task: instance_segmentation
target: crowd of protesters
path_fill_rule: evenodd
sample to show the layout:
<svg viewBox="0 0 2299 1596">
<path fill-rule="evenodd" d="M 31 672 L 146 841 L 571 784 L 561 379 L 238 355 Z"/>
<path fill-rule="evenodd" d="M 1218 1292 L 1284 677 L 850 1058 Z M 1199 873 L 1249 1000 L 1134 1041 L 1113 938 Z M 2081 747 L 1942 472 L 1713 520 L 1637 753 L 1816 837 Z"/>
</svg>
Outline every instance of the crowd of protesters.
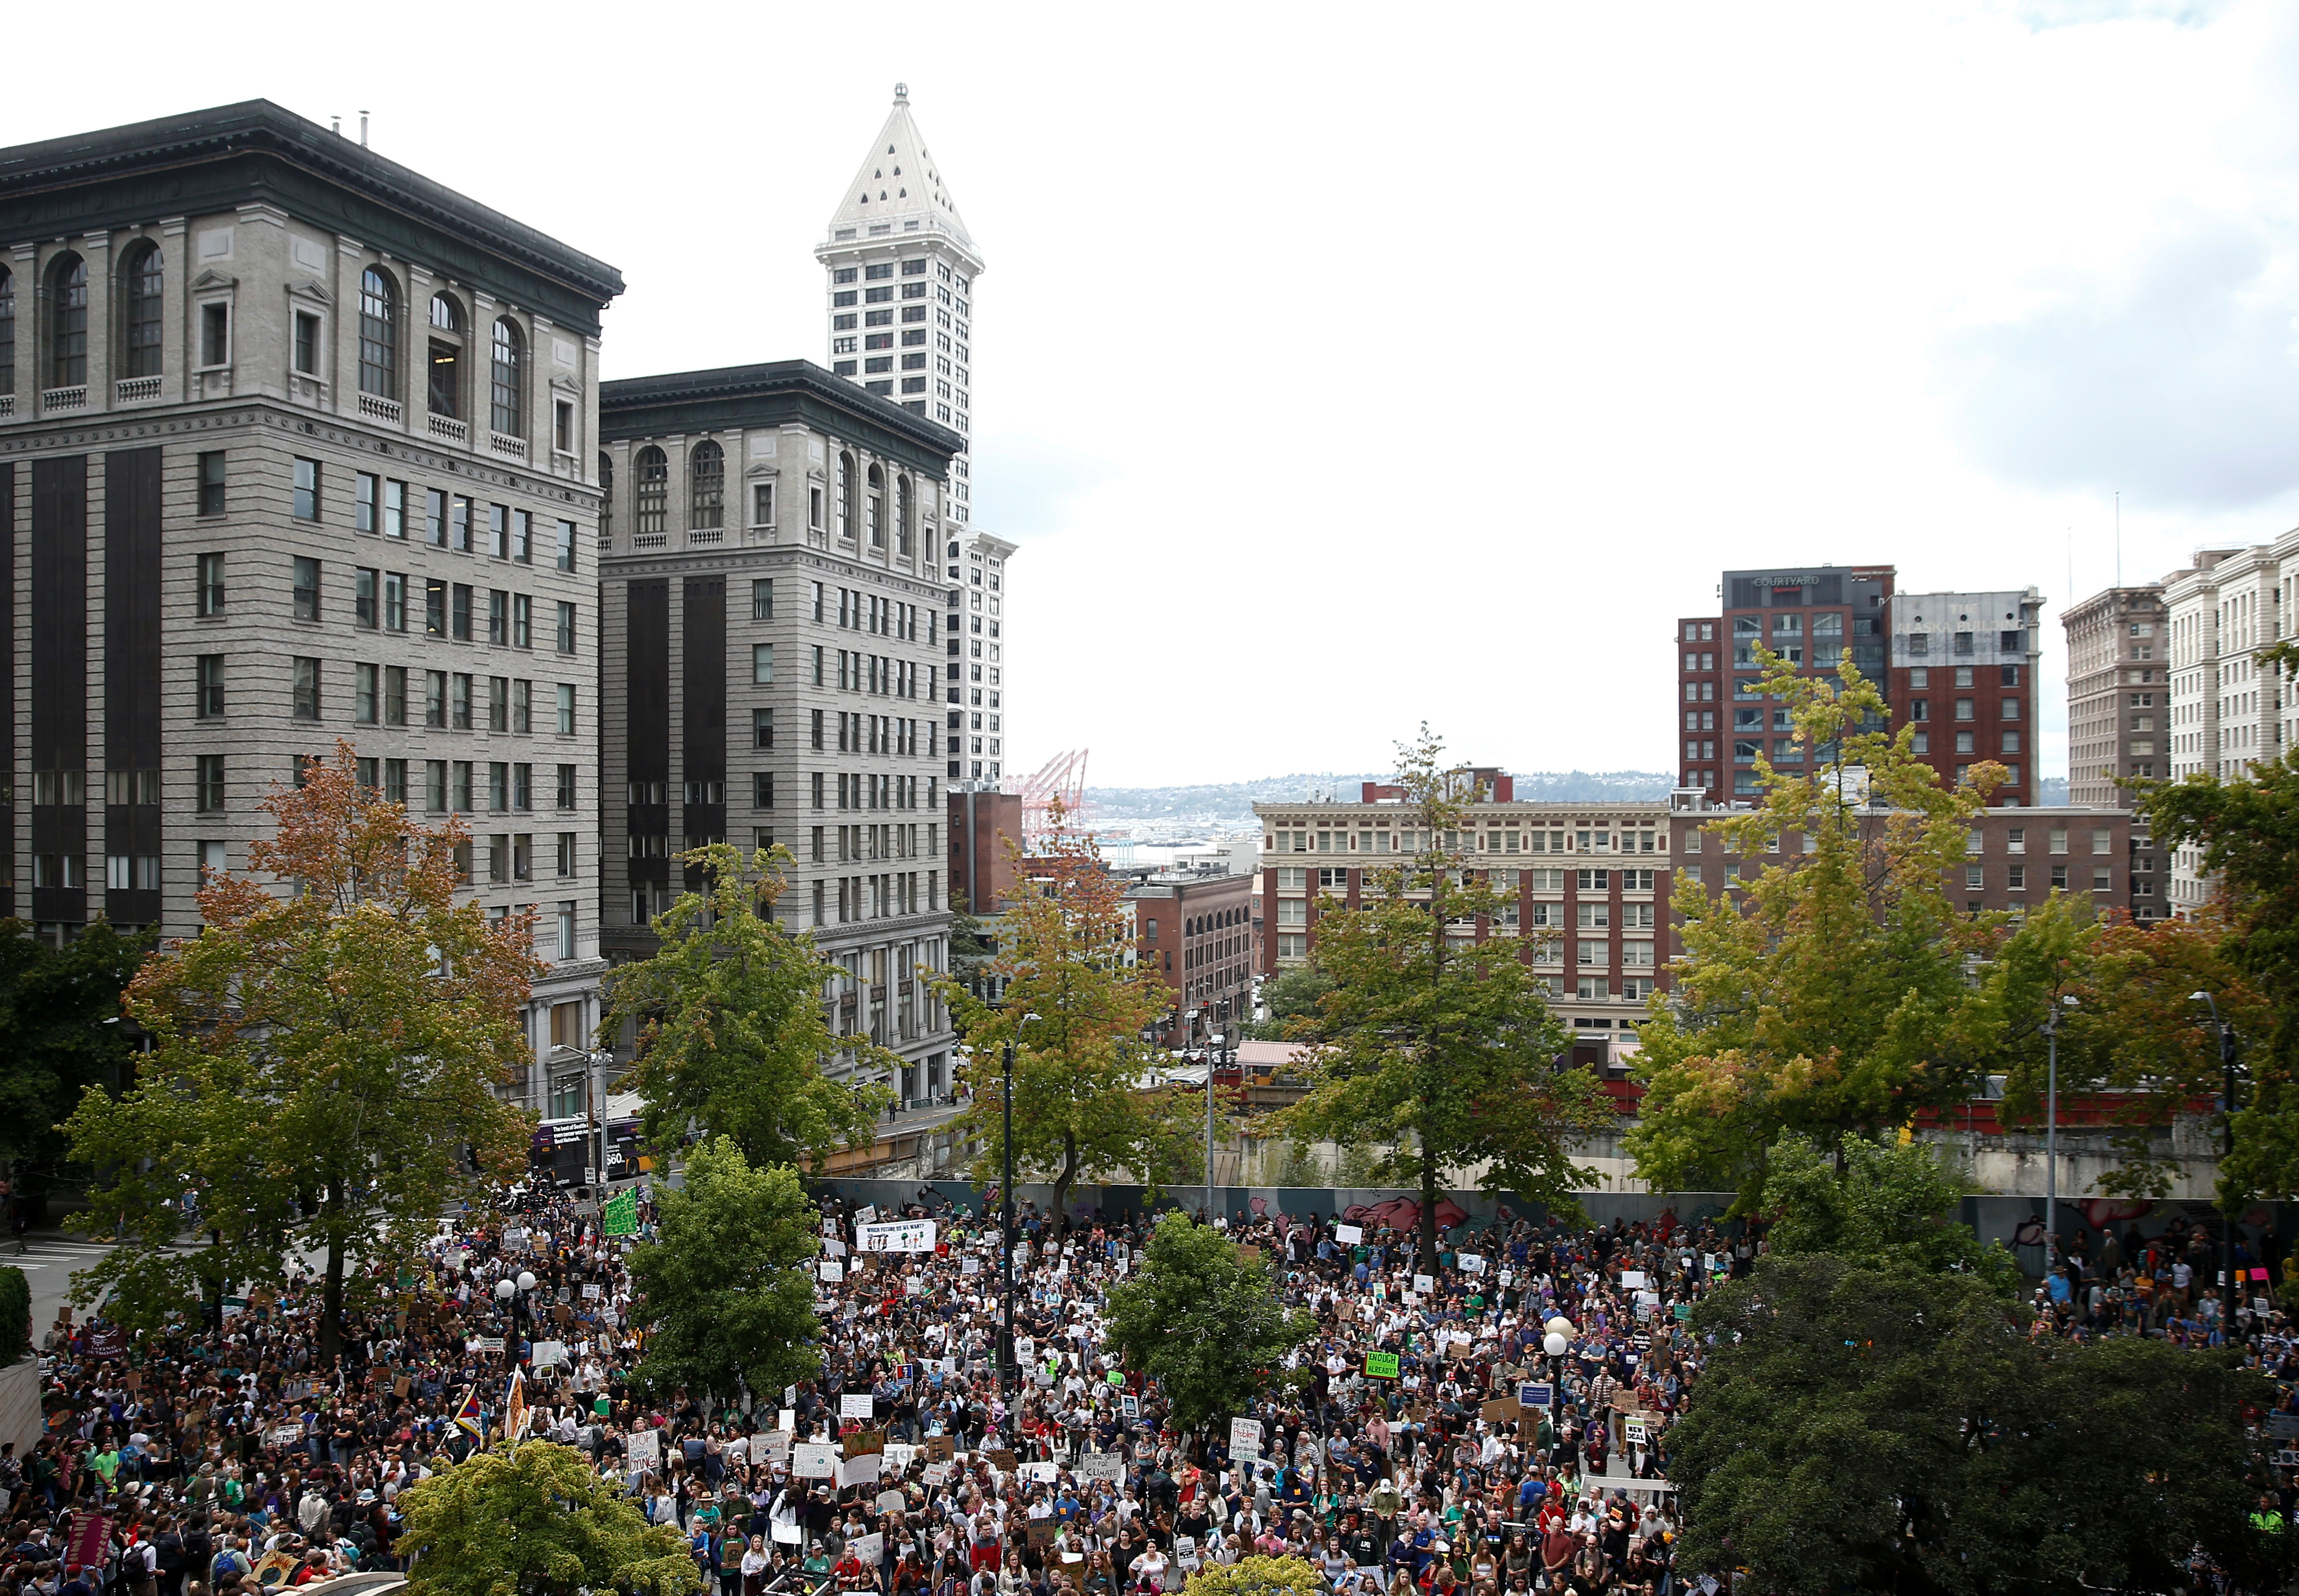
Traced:
<svg viewBox="0 0 2299 1596">
<path fill-rule="evenodd" d="M 400 1493 L 510 1428 L 509 1375 L 522 1372 L 523 1433 L 579 1448 L 656 1522 L 676 1526 L 716 1596 L 840 1590 L 886 1596 L 1154 1596 L 1208 1565 L 1272 1553 L 1307 1559 L 1330 1592 L 1422 1596 L 1664 1592 L 1706 1587 L 1706 1570 L 1677 1568 L 1667 1435 L 1710 1350 L 1690 1320 L 1700 1295 L 1751 1267 L 1760 1242 L 1673 1220 L 1568 1230 L 1521 1219 L 1474 1222 L 1449 1209 L 1435 1254 L 1421 1255 L 1409 1204 L 1347 1216 L 1238 1213 L 1217 1222 L 1273 1261 L 1277 1291 L 1315 1318 L 1284 1393 L 1210 1435 L 1175 1434 L 1162 1393 L 1107 1354 L 1101 1328 L 1108 1291 L 1141 1266 L 1146 1215 L 1019 1213 L 1012 1375 L 1000 1377 L 1000 1265 L 997 1224 L 923 1187 L 896 1213 L 824 1202 L 819 1377 L 734 1408 L 640 1402 L 626 1381 L 643 1346 L 622 1260 L 633 1238 L 602 1236 L 596 1207 L 556 1198 L 444 1225 L 419 1266 L 399 1273 L 323 1360 L 313 1324 L 316 1282 L 229 1305 L 220 1325 L 136 1339 L 98 1319 L 61 1319 L 42 1337 L 49 1431 L 28 1456 L 0 1455 L 9 1543 L 0 1596 L 234 1596 L 404 1564 Z M 2083 1336 L 2128 1329 L 2212 1339 L 2227 1325 L 2157 1244 L 2107 1236 L 2051 1277 L 2038 1323 Z M 2231 1322 L 2261 1363 L 2288 1377 L 2293 1355 L 2284 1319 L 2245 1302 Z M 904 1238 L 919 1251 L 871 1252 L 901 1218 L 934 1221 Z M 2153 1304 L 2179 1289 L 2192 1294 L 2160 1321 Z M 2115 1314 L 2116 1292 L 2137 1293 L 2145 1311 Z"/>
</svg>

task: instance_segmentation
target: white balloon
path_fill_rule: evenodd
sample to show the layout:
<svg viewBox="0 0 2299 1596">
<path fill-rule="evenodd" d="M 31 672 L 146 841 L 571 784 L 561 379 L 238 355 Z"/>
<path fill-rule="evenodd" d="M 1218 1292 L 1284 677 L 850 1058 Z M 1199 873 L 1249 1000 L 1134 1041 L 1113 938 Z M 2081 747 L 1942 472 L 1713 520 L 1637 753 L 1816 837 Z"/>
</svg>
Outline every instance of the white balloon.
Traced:
<svg viewBox="0 0 2299 1596">
<path fill-rule="evenodd" d="M 1545 1337 L 1543 1346 L 1549 1356 L 1562 1356 L 1568 1351 L 1570 1344 L 1568 1336 L 1553 1331 Z"/>
<path fill-rule="evenodd" d="M 1573 1329 L 1573 1322 L 1560 1315 L 1549 1318 L 1544 1327 L 1549 1334 L 1570 1336 Z"/>
</svg>

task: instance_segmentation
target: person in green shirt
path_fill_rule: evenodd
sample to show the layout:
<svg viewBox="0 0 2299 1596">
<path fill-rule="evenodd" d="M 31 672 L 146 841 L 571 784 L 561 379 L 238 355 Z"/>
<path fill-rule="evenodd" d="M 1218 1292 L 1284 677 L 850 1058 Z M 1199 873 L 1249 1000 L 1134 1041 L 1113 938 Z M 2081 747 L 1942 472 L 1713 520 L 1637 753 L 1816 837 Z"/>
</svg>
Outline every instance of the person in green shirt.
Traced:
<svg viewBox="0 0 2299 1596">
<path fill-rule="evenodd" d="M 92 1468 L 103 1480 L 107 1491 L 113 1485 L 120 1460 L 116 1445 L 107 1437 L 93 1444 L 86 1459 L 87 1466 Z"/>
</svg>

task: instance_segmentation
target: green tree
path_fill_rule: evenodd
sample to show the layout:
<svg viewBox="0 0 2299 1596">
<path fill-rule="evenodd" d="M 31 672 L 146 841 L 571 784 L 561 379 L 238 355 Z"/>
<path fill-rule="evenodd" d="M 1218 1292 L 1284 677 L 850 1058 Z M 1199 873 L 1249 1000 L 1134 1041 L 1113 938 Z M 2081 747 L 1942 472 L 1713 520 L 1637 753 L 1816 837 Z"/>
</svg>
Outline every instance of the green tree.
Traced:
<svg viewBox="0 0 2299 1596">
<path fill-rule="evenodd" d="M 624 1596 L 685 1596 L 701 1588 L 701 1575 L 676 1526 L 650 1526 L 635 1504 L 594 1474 L 584 1454 L 570 1447 L 531 1440 L 510 1451 L 483 1451 L 409 1487 L 400 1500 L 407 1519 L 398 1549 L 417 1558 L 407 1584 L 408 1596 L 576 1596 L 581 1592 L 620 1593 Z"/>
<path fill-rule="evenodd" d="M 1181 1429 L 1195 1433 L 1217 1418 L 1241 1413 L 1257 1393 L 1293 1378 L 1279 1367 L 1283 1356 L 1315 1335 L 1315 1319 L 1303 1310 L 1288 1311 L 1277 1302 L 1268 1267 L 1261 1259 L 1245 1259 L 1224 1230 L 1194 1224 L 1182 1212 L 1169 1211 L 1159 1218 L 1133 1276 L 1108 1294 L 1108 1338 L 1129 1367 L 1157 1379 L 1172 1405 L 1172 1421 Z"/>
<path fill-rule="evenodd" d="M 1261 996 L 1268 1016 L 1261 1021 L 1247 1023 L 1242 1033 L 1251 1039 L 1279 1040 L 1297 1034 L 1292 1026 L 1299 1020 L 1305 1028 L 1314 1025 L 1324 997 L 1333 987 L 1332 978 L 1315 961 L 1290 967 L 1265 984 Z"/>
<path fill-rule="evenodd" d="M 774 1392 L 813 1375 L 818 1361 L 810 1266 L 819 1250 L 816 1214 L 793 1169 L 751 1166 L 731 1137 L 698 1143 L 685 1163 L 684 1189 L 665 1187 L 658 1195 L 658 1235 L 630 1253 L 629 1267 L 640 1304 L 638 1313 L 652 1328 L 632 1378 L 640 1389 L 659 1400 L 681 1391 L 732 1398 L 743 1385 L 756 1393 Z"/>
<path fill-rule="evenodd" d="M 1912 729 L 1887 736 L 1881 695 L 1853 668 L 1847 650 L 1837 682 L 1802 677 L 1767 652 L 1764 692 L 1786 707 L 1803 759 L 1795 773 L 1758 762 L 1763 801 L 1704 827 L 1705 853 L 1753 859 L 1780 850 L 1782 862 L 1722 890 L 1680 869 L 1670 906 L 1684 915 L 1673 986 L 1640 1028 L 1636 1074 L 1647 1089 L 1626 1143 L 1640 1177 L 1657 1190 L 1739 1189 L 1738 1213 L 1755 1211 L 1764 1201 L 1765 1153 L 1785 1130 L 1803 1131 L 1830 1153 L 1847 1137 L 1872 1135 L 1975 1094 L 1977 1075 L 2000 1044 L 1986 994 L 1966 977 L 1966 958 L 1986 955 L 2002 932 L 1999 919 L 1966 917 L 1945 895 L 1946 871 L 1963 862 L 1970 824 L 2003 769 L 1984 762 L 1953 792 L 1913 756 Z"/>
<path fill-rule="evenodd" d="M 2287 751 L 2280 758 L 2253 764 L 2243 776 L 2229 781 L 2199 772 L 2174 783 L 2137 782 L 2137 806 L 2157 848 L 2200 848 L 2204 870 L 2217 878 L 2220 904 L 2233 930 L 2222 945 L 2225 962 L 2242 976 L 2263 1006 L 2241 1031 L 2250 1086 L 2234 1115 L 2235 1153 L 2221 1163 L 2220 1197 L 2223 1207 L 2256 1196 L 2281 1197 L 2299 1191 L 2299 751 Z M 2288 695 L 2299 673 L 2299 642 L 2285 641 L 2255 655 L 2262 674 Z"/>
<path fill-rule="evenodd" d="M 0 1367 L 18 1361 L 29 1352 L 32 1343 L 32 1303 L 28 1278 L 21 1268 L 0 1267 Z"/>
<path fill-rule="evenodd" d="M 826 1013 L 824 993 L 849 978 L 816 952 L 809 935 L 792 933 L 772 915 L 792 856 L 779 846 L 746 856 L 723 842 L 682 853 L 678 859 L 701 872 L 702 886 L 685 892 L 652 924 L 660 946 L 654 955 L 616 971 L 600 1035 L 610 1038 L 635 1022 L 639 1038 L 628 1087 L 643 1098 L 643 1134 L 659 1150 L 674 1149 L 693 1126 L 704 1135 L 731 1137 L 754 1167 L 821 1160 L 840 1147 L 867 1147 L 892 1093 L 867 1075 L 899 1069 L 899 1060 L 862 1035 L 835 1033 Z M 824 1071 L 824 1061 L 843 1053 L 852 1059 L 854 1080 L 833 1080 Z"/>
<path fill-rule="evenodd" d="M 2271 1387 L 2223 1353 L 2201 1354 L 2159 1342 L 2117 1337 L 2092 1345 L 2027 1336 L 2024 1313 L 1976 1273 L 1937 1273 L 1822 1253 L 1765 1258 L 1751 1278 L 1710 1296 L 1695 1314 L 1695 1329 L 1716 1336 L 1715 1351 L 1668 1442 L 1684 1525 L 1680 1562 L 1686 1570 L 1748 1569 L 1754 1587 L 1790 1596 L 1833 1596 L 1847 1590 L 1955 1592 L 2173 1589 L 2192 1546 L 2249 1570 L 2278 1552 L 2246 1524 L 2245 1404 L 2265 1405 Z"/>
<path fill-rule="evenodd" d="M 1561 1213 L 1578 1211 L 1572 1194 L 1593 1175 L 1572 1161 L 1573 1139 L 1614 1113 L 1588 1070 L 1569 1066 L 1570 1038 L 1549 1009 L 1546 987 L 1528 968 L 1529 943 L 1498 929 L 1514 922 L 1516 896 L 1498 890 L 1463 843 L 1477 793 L 1442 764 L 1442 746 L 1423 728 L 1417 742 L 1398 747 L 1400 781 L 1408 795 L 1393 817 L 1410 840 L 1408 862 L 1377 876 L 1353 911 L 1323 899 L 1317 921 L 1318 962 L 1332 980 L 1314 1018 L 1293 1022 L 1315 1040 L 1307 1063 L 1313 1087 L 1282 1119 L 1292 1134 L 1350 1148 L 1380 1145 L 1379 1178 L 1419 1187 L 1422 1257 L 1434 1257 L 1437 1195 L 1447 1181 L 1474 1178 L 1486 1190 L 1512 1191 Z"/>
<path fill-rule="evenodd" d="M 1999 1245 L 1982 1245 L 1974 1231 L 1954 1216 L 1968 1187 L 1929 1142 L 1847 1137 L 1838 1144 L 1837 1162 L 1824 1157 L 1809 1137 L 1790 1131 L 1770 1149 L 1767 1197 L 1776 1219 L 1768 1236 L 1772 1253 L 1786 1256 L 1828 1253 L 1865 1268 L 1971 1272 L 2007 1299 L 2021 1288 L 2021 1278 L 2015 1259 Z"/>
<path fill-rule="evenodd" d="M 953 890 L 951 896 L 951 920 L 948 947 L 948 974 L 953 982 L 978 996 L 996 955 L 996 944 L 983 918 L 975 914 L 964 891 Z"/>
<path fill-rule="evenodd" d="M 17 1190 L 38 1199 L 58 1179 L 70 1148 L 59 1127 L 91 1085 L 119 1092 L 133 1074 L 132 1028 L 122 1022 L 121 1003 L 129 981 L 154 946 L 151 934 L 125 932 L 99 918 L 62 948 L 40 940 L 30 922 L 0 920 L 0 1157 L 10 1159 Z"/>
<path fill-rule="evenodd" d="M 974 1178 L 985 1183 L 999 1178 L 1004 1164 L 1003 1048 L 1014 1046 L 1013 1156 L 1018 1179 L 1033 1176 L 1053 1184 L 1056 1213 L 1083 1174 L 1128 1170 L 1150 1182 L 1191 1164 L 1188 1116 L 1171 1091 L 1144 1084 L 1158 1055 L 1141 1034 L 1168 1005 L 1166 988 L 1150 963 L 1136 961 L 1133 911 L 1122 885 L 1104 868 L 1093 839 L 1069 832 L 1058 808 L 1051 837 L 1039 854 L 1025 859 L 1008 844 L 1017 884 L 1003 908 L 999 953 L 990 968 L 1005 984 L 1000 1004 L 993 1006 L 949 976 L 935 981 L 971 1048 L 975 1104 L 959 1121 L 979 1145 Z"/>
<path fill-rule="evenodd" d="M 66 1126 L 75 1157 L 105 1172 L 90 1205 L 122 1227 L 123 1245 L 74 1280 L 76 1301 L 113 1287 L 109 1312 L 140 1329 L 220 1294 L 226 1280 L 278 1280 L 291 1251 L 324 1257 L 320 1357 L 336 1356 L 348 1289 L 368 1294 L 387 1272 L 348 1265 L 386 1265 L 411 1257 L 450 1203 L 474 1198 L 525 1166 L 530 1121 L 497 1095 L 528 1057 L 521 1015 L 537 970 L 530 914 L 490 922 L 477 900 L 457 901 L 461 821 L 428 830 L 356 779 L 353 749 L 339 740 L 334 758 L 308 764 L 300 786 L 276 788 L 262 802 L 276 832 L 249 844 L 247 873 L 212 875 L 198 898 L 205 928 L 145 963 L 129 990 L 128 1010 L 158 1043 L 139 1063 L 135 1087 L 116 1100 L 91 1086 Z M 211 1245 L 178 1252 L 190 1200 Z"/>
<path fill-rule="evenodd" d="M 1303 1557 L 1247 1556 L 1232 1565 L 1208 1564 L 1188 1578 L 1182 1596 L 1317 1596 L 1323 1589 L 1319 1569 Z"/>
</svg>

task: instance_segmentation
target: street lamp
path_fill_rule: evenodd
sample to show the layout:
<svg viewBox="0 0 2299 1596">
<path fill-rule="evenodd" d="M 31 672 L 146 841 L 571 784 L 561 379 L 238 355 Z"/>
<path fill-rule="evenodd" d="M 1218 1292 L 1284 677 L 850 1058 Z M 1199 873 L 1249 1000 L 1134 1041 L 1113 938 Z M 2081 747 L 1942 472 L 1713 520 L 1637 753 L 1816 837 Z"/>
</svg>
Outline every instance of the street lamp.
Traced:
<svg viewBox="0 0 2299 1596">
<path fill-rule="evenodd" d="M 2233 1026 L 2220 1016 L 2212 993 L 2200 990 L 2190 995 L 2190 1001 L 2206 1005 L 2218 1034 L 2224 1074 L 2224 1158 L 2231 1158 L 2235 1146 L 2233 1116 L 2237 1107 L 2236 1035 Z M 2233 1253 L 2233 1213 L 2222 1217 L 2222 1333 L 2232 1332 L 2235 1299 Z"/>
<path fill-rule="evenodd" d="M 2056 1054 L 2058 1023 L 2062 1007 L 2073 1008 L 2077 1001 L 2073 995 L 2063 995 L 2046 1014 L 2042 1027 L 2047 1040 L 2046 1205 L 2044 1238 L 2045 1270 L 2048 1275 L 2054 1257 L 2056 1183 Z"/>
<path fill-rule="evenodd" d="M 1206 1209 L 1209 1225 L 1217 1211 L 1215 1206 L 1214 1187 L 1215 1117 L 1214 1109 L 1215 1073 L 1224 1038 L 1222 1032 L 1214 1032 L 1208 1039 L 1208 1050 L 1207 1057 L 1206 1102 Z"/>
<path fill-rule="evenodd" d="M 1571 1321 L 1559 1315 L 1552 1317 L 1547 1323 L 1542 1345 L 1550 1363 L 1550 1410 L 1553 1416 L 1559 1407 L 1561 1395 L 1562 1362 L 1570 1347 Z"/>
</svg>

